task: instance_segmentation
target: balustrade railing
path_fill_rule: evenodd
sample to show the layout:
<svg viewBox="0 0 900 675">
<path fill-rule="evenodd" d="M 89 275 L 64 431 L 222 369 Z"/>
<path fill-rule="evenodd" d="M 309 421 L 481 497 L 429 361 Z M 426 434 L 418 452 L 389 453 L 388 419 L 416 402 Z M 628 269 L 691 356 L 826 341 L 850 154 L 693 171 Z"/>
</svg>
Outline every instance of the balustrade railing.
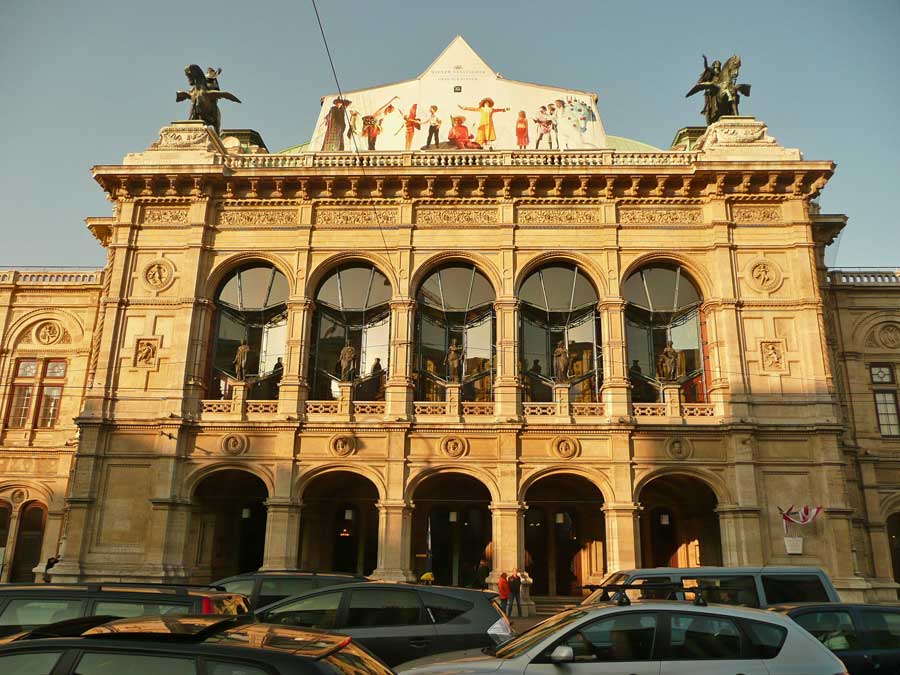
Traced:
<svg viewBox="0 0 900 675">
<path fill-rule="evenodd" d="M 337 414 L 339 410 L 339 401 L 316 401 L 308 400 L 306 403 L 306 414 L 319 415 Z"/>
<path fill-rule="evenodd" d="M 556 415 L 557 407 L 556 403 L 534 402 L 523 403 L 523 411 L 525 416 L 552 416 Z"/>
<path fill-rule="evenodd" d="M 233 402 L 230 400 L 224 400 L 217 399 L 213 400 L 201 400 L 201 413 L 231 413 L 233 408 Z"/>
<path fill-rule="evenodd" d="M 462 402 L 461 407 L 463 416 L 486 416 L 494 414 L 494 402 Z"/>
<path fill-rule="evenodd" d="M 666 414 L 666 403 L 634 403 L 632 406 L 633 415 L 636 417 L 664 417 Z"/>
<path fill-rule="evenodd" d="M 358 416 L 363 415 L 384 415 L 385 409 L 385 402 L 359 402 L 353 401 L 353 408 L 354 414 Z"/>
<path fill-rule="evenodd" d="M 413 405 L 414 414 L 418 416 L 421 415 L 443 415 L 447 414 L 447 402 L 414 402 Z"/>
<path fill-rule="evenodd" d="M 247 413 L 266 413 L 270 414 L 277 413 L 278 407 L 278 400 L 267 401 L 251 400 L 245 403 Z"/>
<path fill-rule="evenodd" d="M 702 403 L 685 403 L 681 405 L 681 413 L 683 417 L 714 417 L 716 413 L 714 404 Z"/>
<path fill-rule="evenodd" d="M 571 413 L 573 417 L 602 416 L 605 414 L 605 407 L 604 403 L 586 402 L 571 403 Z"/>
<path fill-rule="evenodd" d="M 829 269 L 826 275 L 827 281 L 834 285 L 877 285 L 900 286 L 900 269 L 850 268 L 843 269 Z"/>
</svg>

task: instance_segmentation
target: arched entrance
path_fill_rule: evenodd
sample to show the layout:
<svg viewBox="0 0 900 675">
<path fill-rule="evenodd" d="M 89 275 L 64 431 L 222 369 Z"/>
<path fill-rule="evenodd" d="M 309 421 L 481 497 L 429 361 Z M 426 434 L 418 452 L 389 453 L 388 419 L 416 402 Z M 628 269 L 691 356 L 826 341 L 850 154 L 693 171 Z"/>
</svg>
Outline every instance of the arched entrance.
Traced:
<svg viewBox="0 0 900 675">
<path fill-rule="evenodd" d="M 528 488 L 524 500 L 528 507 L 525 516 L 525 536 L 526 570 L 533 580 L 531 594 L 537 596 L 546 595 L 577 596 L 582 594 L 582 585 L 589 582 L 589 577 L 601 577 L 605 571 L 605 519 L 602 510 L 604 499 L 599 489 L 584 477 L 568 474 L 554 474 L 538 480 Z"/>
<path fill-rule="evenodd" d="M 375 569 L 377 562 L 378 538 L 378 512 L 376 504 L 379 496 L 376 486 L 368 479 L 356 473 L 347 471 L 334 471 L 317 476 L 306 487 L 302 496 L 303 508 L 301 514 L 300 550 L 300 568 L 321 571 L 333 571 L 369 575 Z"/>
<path fill-rule="evenodd" d="M 642 508 L 640 519 L 642 567 L 689 567 L 722 565 L 722 552 L 718 516 L 716 512 L 717 500 L 711 488 L 700 479 L 681 475 L 670 475 L 653 479 L 643 487 L 639 496 Z"/>
<path fill-rule="evenodd" d="M 887 532 L 891 555 L 893 574 L 894 581 L 900 584 L 900 513 L 895 513 L 887 518 Z M 900 597 L 900 589 L 898 589 L 898 597 Z"/>
<path fill-rule="evenodd" d="M 257 570 L 262 564 L 265 544 L 267 488 L 261 479 L 246 471 L 235 469 L 229 469 L 216 472 L 204 478 L 195 488 L 193 498 L 194 512 L 195 576 L 215 580 L 236 574 Z"/>
<path fill-rule="evenodd" d="M 19 516 L 18 529 L 9 580 L 13 582 L 31 582 L 35 580 L 33 569 L 40 561 L 43 541 L 44 527 L 46 522 L 47 510 L 44 505 L 38 502 L 29 502 L 22 506 Z"/>
<path fill-rule="evenodd" d="M 482 560 L 490 570 L 491 558 L 492 521 L 490 509 L 491 497 L 488 487 L 473 477 L 456 473 L 443 473 L 425 479 L 415 490 L 413 497 L 415 507 L 413 517 L 413 556 L 412 567 L 417 577 L 429 570 L 433 572 L 436 584 L 477 588 L 479 584 L 478 567 Z"/>
</svg>

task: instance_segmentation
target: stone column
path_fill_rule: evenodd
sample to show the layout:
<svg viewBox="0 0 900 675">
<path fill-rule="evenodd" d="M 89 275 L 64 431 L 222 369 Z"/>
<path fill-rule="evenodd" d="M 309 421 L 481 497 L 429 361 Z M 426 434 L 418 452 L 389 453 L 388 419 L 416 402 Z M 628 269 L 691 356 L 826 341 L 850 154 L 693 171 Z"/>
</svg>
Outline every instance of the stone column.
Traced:
<svg viewBox="0 0 900 675">
<path fill-rule="evenodd" d="M 269 498 L 266 503 L 267 509 L 267 514 L 265 544 L 262 570 L 275 570 L 296 569 L 299 546 L 299 540 L 301 505 L 284 498 Z"/>
<path fill-rule="evenodd" d="M 279 390 L 279 413 L 285 415 L 301 415 L 304 409 L 304 403 L 309 397 L 309 376 L 308 369 L 310 337 L 312 326 L 312 318 L 315 306 L 311 300 L 305 297 L 288 302 L 290 334 L 287 342 L 283 376 Z"/>
<path fill-rule="evenodd" d="M 414 387 L 411 375 L 414 357 L 413 344 L 415 302 L 409 298 L 401 298 L 391 301 L 391 327 L 389 375 L 386 386 L 386 418 L 392 420 L 407 420 L 412 412 L 412 403 L 414 396 Z"/>
<path fill-rule="evenodd" d="M 519 371 L 519 301 L 513 297 L 503 297 L 494 303 L 497 330 L 496 341 L 497 354 L 495 360 L 496 374 L 494 384 L 495 416 L 501 419 L 518 419 L 521 414 L 522 386 Z"/>
<path fill-rule="evenodd" d="M 681 387 L 676 383 L 669 382 L 662 385 L 662 400 L 665 404 L 667 417 L 676 418 L 681 417 Z"/>
<path fill-rule="evenodd" d="M 1 561 L 3 563 L 2 572 L 0 572 L 0 582 L 5 583 L 9 581 L 12 566 L 14 558 L 18 534 L 20 507 L 13 510 L 10 516 L 5 555 L 4 559 Z"/>
<path fill-rule="evenodd" d="M 553 384 L 553 397 L 556 404 L 556 417 L 558 422 L 563 423 L 567 423 L 571 421 L 570 404 L 570 386 L 568 382 Z"/>
<path fill-rule="evenodd" d="M 619 570 L 636 568 L 640 566 L 640 547 L 639 522 L 640 504 L 626 503 L 605 503 L 603 509 L 606 519 L 606 525 L 608 568 L 611 573 Z"/>
<path fill-rule="evenodd" d="M 414 576 L 410 567 L 412 516 L 413 506 L 403 501 L 380 500 L 377 505 L 379 512 L 378 553 L 378 565 L 371 576 L 381 580 L 404 581 L 414 581 Z"/>
<path fill-rule="evenodd" d="M 718 518 L 723 559 L 722 563 L 726 566 L 758 566 L 766 564 L 763 555 L 762 536 L 760 525 L 760 508 L 751 506 L 743 507 L 738 505 L 728 504 L 721 504 L 716 507 Z"/>
<path fill-rule="evenodd" d="M 625 302 L 620 298 L 605 298 L 599 302 L 598 309 L 600 313 L 603 368 L 604 377 L 600 392 L 601 401 L 605 404 L 605 415 L 612 418 L 631 417 L 631 385 L 627 375 L 628 368 L 625 335 Z"/>
<path fill-rule="evenodd" d="M 461 415 L 461 385 L 457 383 L 448 383 L 445 390 L 446 410 L 446 415 L 453 417 L 458 421 Z"/>
</svg>

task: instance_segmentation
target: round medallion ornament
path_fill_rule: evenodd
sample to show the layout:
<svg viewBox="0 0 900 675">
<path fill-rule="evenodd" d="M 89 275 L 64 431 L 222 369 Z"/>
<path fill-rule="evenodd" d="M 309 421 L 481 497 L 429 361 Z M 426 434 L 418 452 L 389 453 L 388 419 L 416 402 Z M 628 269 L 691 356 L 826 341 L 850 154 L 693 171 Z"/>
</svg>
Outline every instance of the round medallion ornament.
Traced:
<svg viewBox="0 0 900 675">
<path fill-rule="evenodd" d="M 882 344 L 886 347 L 892 349 L 900 348 L 900 326 L 894 323 L 890 323 L 882 326 L 879 330 L 879 338 Z"/>
<path fill-rule="evenodd" d="M 747 280 L 749 285 L 757 291 L 771 292 L 776 290 L 782 285 L 783 277 L 780 267 L 771 260 L 766 258 L 759 258 L 752 261 L 747 267 Z"/>
<path fill-rule="evenodd" d="M 666 453 L 671 459 L 680 460 L 684 460 L 691 457 L 693 450 L 690 442 L 682 438 L 670 438 L 666 444 Z"/>
<path fill-rule="evenodd" d="M 458 435 L 449 435 L 442 438 L 440 442 L 440 449 L 443 454 L 451 458 L 458 458 L 467 454 L 468 450 L 468 444 L 465 438 Z"/>
<path fill-rule="evenodd" d="M 346 457 L 352 455 L 356 449 L 356 440 L 354 436 L 347 434 L 339 434 L 332 437 L 329 444 L 330 451 L 335 455 L 341 457 Z"/>
<path fill-rule="evenodd" d="M 227 434 L 220 440 L 220 448 L 223 453 L 233 456 L 238 456 L 246 453 L 249 448 L 249 440 L 247 436 L 242 434 Z"/>
<path fill-rule="evenodd" d="M 59 342 L 63 334 L 63 330 L 59 323 L 51 320 L 43 322 L 36 327 L 35 337 L 38 342 L 45 345 L 51 345 Z"/>
<path fill-rule="evenodd" d="M 15 489 L 11 494 L 11 501 L 16 505 L 22 504 L 26 500 L 27 496 L 27 492 L 23 489 Z"/>
<path fill-rule="evenodd" d="M 144 266 L 141 278 L 145 286 L 149 289 L 155 291 L 162 291 L 167 289 L 174 282 L 175 276 L 175 268 L 172 262 L 167 259 L 159 258 L 149 262 Z"/>
<path fill-rule="evenodd" d="M 551 449 L 556 456 L 562 459 L 571 459 L 577 456 L 580 450 L 580 444 L 578 440 L 570 436 L 559 436 L 554 439 L 551 444 Z"/>
</svg>

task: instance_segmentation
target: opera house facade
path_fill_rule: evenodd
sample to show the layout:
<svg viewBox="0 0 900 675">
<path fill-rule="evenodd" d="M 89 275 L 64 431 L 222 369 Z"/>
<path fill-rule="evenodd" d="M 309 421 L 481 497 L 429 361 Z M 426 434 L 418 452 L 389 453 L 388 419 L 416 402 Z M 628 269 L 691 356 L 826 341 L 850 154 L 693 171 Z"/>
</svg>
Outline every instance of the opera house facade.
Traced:
<svg viewBox="0 0 900 675">
<path fill-rule="evenodd" d="M 59 554 L 53 580 L 170 580 L 205 582 L 254 568 L 337 570 L 408 581 L 431 569 L 438 583 L 470 586 L 483 559 L 496 575 L 514 568 L 527 571 L 531 596 L 576 596 L 614 570 L 645 566 L 821 565 L 846 599 L 896 598 L 900 510 L 900 425 L 896 412 L 900 356 L 900 278 L 896 273 L 827 270 L 823 252 L 846 224 L 846 217 L 821 213 L 816 201 L 836 167 L 783 145 L 755 117 L 724 117 L 707 128 L 683 128 L 665 151 L 606 134 L 594 94 L 501 79 L 458 37 L 424 74 L 409 82 L 326 96 L 310 143 L 276 154 L 255 131 L 213 129 L 200 122 L 174 122 L 145 150 L 92 170 L 114 213 L 85 221 L 108 257 L 97 270 L 0 270 L 0 542 L 3 581 L 33 579 L 49 556 Z"/>
</svg>

